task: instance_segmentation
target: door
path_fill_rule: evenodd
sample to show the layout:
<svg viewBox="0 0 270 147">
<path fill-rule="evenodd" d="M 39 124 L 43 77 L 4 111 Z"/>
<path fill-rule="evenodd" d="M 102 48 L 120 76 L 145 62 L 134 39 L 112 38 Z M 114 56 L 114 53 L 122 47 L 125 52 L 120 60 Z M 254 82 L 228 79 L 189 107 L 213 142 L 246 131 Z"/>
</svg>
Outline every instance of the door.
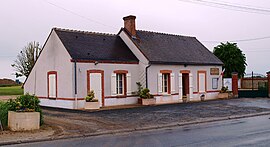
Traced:
<svg viewBox="0 0 270 147">
<path fill-rule="evenodd" d="M 204 72 L 199 72 L 198 77 L 199 78 L 198 83 L 198 89 L 199 93 L 203 93 L 206 92 L 206 73 Z"/>
<path fill-rule="evenodd" d="M 189 74 L 187 73 L 183 73 L 182 76 L 182 86 L 183 90 L 182 88 L 183 92 L 183 96 L 187 96 L 188 93 L 189 95 Z"/>
<path fill-rule="evenodd" d="M 89 74 L 90 79 L 89 77 L 90 82 L 89 80 L 90 84 L 90 90 L 93 90 L 95 94 L 95 98 L 98 99 L 100 105 L 102 108 L 102 74 L 100 73 L 89 73 L 90 75 Z"/>
</svg>

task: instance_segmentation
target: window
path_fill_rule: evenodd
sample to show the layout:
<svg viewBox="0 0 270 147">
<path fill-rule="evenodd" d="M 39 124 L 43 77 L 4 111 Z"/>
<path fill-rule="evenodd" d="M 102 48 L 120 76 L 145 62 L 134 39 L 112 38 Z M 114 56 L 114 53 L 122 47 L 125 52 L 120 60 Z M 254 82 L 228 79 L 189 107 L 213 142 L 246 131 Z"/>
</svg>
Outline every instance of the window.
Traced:
<svg viewBox="0 0 270 147">
<path fill-rule="evenodd" d="M 213 78 L 212 81 L 212 89 L 218 89 L 218 78 Z"/>
<path fill-rule="evenodd" d="M 162 93 L 169 93 L 169 80 L 170 74 L 168 73 L 163 73 L 162 76 Z"/>
<path fill-rule="evenodd" d="M 125 85 L 124 87 L 125 81 L 124 83 L 125 79 L 125 74 L 119 73 L 117 74 L 116 75 L 116 94 L 119 95 L 124 95 L 124 92 L 125 88 L 124 90 Z"/>
<path fill-rule="evenodd" d="M 51 98 L 56 98 L 57 96 L 57 72 L 53 71 L 49 72 L 48 73 L 48 82 L 47 80 L 48 88 L 48 97 Z"/>
</svg>

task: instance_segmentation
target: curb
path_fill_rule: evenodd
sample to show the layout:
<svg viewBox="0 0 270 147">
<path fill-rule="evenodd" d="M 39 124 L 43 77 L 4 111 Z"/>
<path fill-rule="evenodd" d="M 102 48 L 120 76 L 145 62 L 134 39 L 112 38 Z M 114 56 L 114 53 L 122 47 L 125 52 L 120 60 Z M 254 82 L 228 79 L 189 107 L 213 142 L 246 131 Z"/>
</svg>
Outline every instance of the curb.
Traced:
<svg viewBox="0 0 270 147">
<path fill-rule="evenodd" d="M 131 129 L 124 129 L 108 131 L 93 133 L 88 133 L 80 135 L 65 136 L 59 137 L 50 137 L 39 139 L 25 140 L 21 140 L 4 142 L 0 143 L 0 146 L 8 145 L 12 145 L 26 143 L 31 143 L 47 141 L 60 140 L 75 138 L 89 137 L 94 136 L 99 136 L 103 135 L 116 134 L 127 133 L 144 131 L 155 130 L 168 128 L 180 126 L 184 126 L 191 125 L 207 123 L 214 122 L 222 121 L 227 120 L 244 118 L 260 116 L 266 115 L 270 115 L 270 111 L 266 111 L 268 112 L 254 113 L 255 114 L 238 115 L 226 117 L 214 118 L 209 119 L 186 122 L 176 123 L 167 124 L 154 126 L 144 127 L 135 128 Z"/>
</svg>

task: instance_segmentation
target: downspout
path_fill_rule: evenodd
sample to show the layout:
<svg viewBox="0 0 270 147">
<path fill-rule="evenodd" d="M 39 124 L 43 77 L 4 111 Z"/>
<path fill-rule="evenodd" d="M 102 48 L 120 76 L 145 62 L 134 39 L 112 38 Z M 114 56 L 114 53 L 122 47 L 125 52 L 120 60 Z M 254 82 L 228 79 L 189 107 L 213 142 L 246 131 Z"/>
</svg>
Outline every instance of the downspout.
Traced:
<svg viewBox="0 0 270 147">
<path fill-rule="evenodd" d="M 148 69 L 151 65 L 150 63 L 145 69 L 146 73 L 145 71 L 146 75 L 146 88 L 148 88 Z"/>
<path fill-rule="evenodd" d="M 77 63 L 75 59 L 74 66 L 74 74 L 75 78 L 74 76 L 75 82 L 75 108 L 78 109 L 78 105 L 77 92 Z"/>
</svg>

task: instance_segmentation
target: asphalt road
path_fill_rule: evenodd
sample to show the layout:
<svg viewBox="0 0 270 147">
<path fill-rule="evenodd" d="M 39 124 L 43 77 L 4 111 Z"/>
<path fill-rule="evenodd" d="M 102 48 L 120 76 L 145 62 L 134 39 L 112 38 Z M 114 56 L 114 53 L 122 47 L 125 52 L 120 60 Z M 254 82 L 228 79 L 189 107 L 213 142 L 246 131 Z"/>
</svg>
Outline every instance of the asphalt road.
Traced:
<svg viewBox="0 0 270 147">
<path fill-rule="evenodd" d="M 187 146 L 212 146 L 216 147 L 225 146 L 270 146 L 270 121 L 269 116 L 259 116 L 255 117 L 240 119 L 223 121 L 205 124 L 192 125 L 159 130 L 139 132 L 128 133 L 115 135 L 111 135 L 92 137 L 72 139 L 51 141 L 35 143 L 27 144 L 21 144 L 15 146 L 36 146 L 40 147 L 55 146 L 63 146 L 67 147 L 72 146 L 87 146 L 91 147 L 97 146 L 108 147 L 112 146 L 114 147 L 118 147 L 145 146 L 149 147 L 151 146 L 155 147 L 162 146 L 170 147 Z"/>
</svg>

